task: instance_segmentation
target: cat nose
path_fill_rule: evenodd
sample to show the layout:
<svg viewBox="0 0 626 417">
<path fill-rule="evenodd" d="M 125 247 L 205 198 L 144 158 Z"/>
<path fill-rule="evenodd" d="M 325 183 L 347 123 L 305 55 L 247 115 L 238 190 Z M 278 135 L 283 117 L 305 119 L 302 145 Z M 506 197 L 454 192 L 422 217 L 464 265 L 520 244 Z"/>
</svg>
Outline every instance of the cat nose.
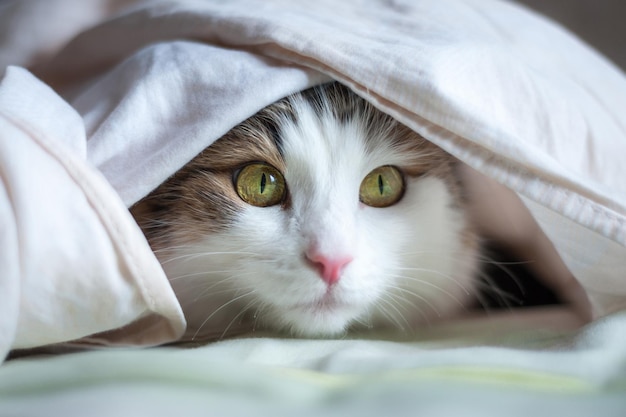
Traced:
<svg viewBox="0 0 626 417">
<path fill-rule="evenodd" d="M 353 256 L 329 256 L 315 252 L 308 252 L 307 250 L 306 256 L 309 262 L 318 272 L 323 281 L 325 281 L 329 286 L 338 282 L 345 267 L 353 260 Z"/>
</svg>

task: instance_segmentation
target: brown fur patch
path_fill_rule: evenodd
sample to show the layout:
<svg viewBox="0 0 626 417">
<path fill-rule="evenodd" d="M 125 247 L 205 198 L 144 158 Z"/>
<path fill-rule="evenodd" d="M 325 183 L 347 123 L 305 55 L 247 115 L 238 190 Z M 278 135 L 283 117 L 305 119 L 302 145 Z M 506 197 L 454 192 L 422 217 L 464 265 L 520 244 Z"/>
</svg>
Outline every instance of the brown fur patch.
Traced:
<svg viewBox="0 0 626 417">
<path fill-rule="evenodd" d="M 207 148 L 155 190 L 131 208 L 131 212 L 144 232 L 154 250 L 164 248 L 181 241 L 188 243 L 199 240 L 206 235 L 228 228 L 237 214 L 245 204 L 236 193 L 233 184 L 233 174 L 248 162 L 259 161 L 267 162 L 283 172 L 284 165 L 271 131 L 261 118 L 257 115 L 240 124 Z"/>
</svg>

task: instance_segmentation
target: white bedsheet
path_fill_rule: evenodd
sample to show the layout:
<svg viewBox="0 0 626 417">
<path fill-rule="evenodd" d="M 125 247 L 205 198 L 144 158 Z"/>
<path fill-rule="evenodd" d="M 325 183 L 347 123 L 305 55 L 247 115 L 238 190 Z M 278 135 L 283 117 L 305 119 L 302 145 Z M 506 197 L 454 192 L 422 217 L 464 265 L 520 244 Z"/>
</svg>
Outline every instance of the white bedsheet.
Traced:
<svg viewBox="0 0 626 417">
<path fill-rule="evenodd" d="M 159 264 L 126 209 L 233 126 L 278 98 L 333 77 L 480 172 L 513 190 L 532 214 L 590 300 L 595 320 L 626 308 L 626 164 L 626 78 L 622 72 L 564 30 L 521 8 L 497 0 L 467 0 L 375 1 L 296 1 L 94 1 L 72 20 L 64 20 L 62 14 L 45 12 L 52 4 L 69 7 L 62 0 L 46 1 L 8 1 L 0 7 L 0 26 L 13 28 L 1 36 L 0 123 L 0 232 L 0 358 L 10 350 L 80 339 L 88 343 L 150 345 L 175 340 L 184 330 L 184 318 Z M 618 384 L 599 387 L 623 388 L 623 360 L 626 344 L 609 341 L 608 334 L 623 334 L 622 318 L 595 324 L 582 338 L 591 353 L 560 362 L 568 370 L 616 367 Z M 535 247 L 537 236 L 511 229 L 509 239 Z M 515 354 L 531 364 L 540 354 L 521 342 Z M 313 341 L 290 342 L 286 351 L 296 355 Z M 460 349 L 468 365 L 482 364 L 472 350 Z M 2 369 L 27 369 L 41 362 L 18 363 L 5 364 Z M 545 373 L 561 375 L 562 371 L 540 361 Z M 595 381 L 593 372 L 575 375 L 586 383 Z M 83 360 L 67 358 L 53 362 L 74 366 Z M 346 342 L 325 342 L 321 345 L 344 347 Z M 382 342 L 372 342 L 373 350 L 386 345 Z"/>
<path fill-rule="evenodd" d="M 600 320 L 575 337 L 545 328 L 546 317 L 562 323 L 563 318 L 546 311 L 523 324 L 511 325 L 510 319 L 459 323 L 434 329 L 422 338 L 408 342 L 354 338 L 341 340 L 304 340 L 259 336 L 224 341 L 193 349 L 108 350 L 45 358 L 28 358 L 11 361 L 0 367 L 0 415 L 25 415 L 33 417 L 55 415 L 78 416 L 87 413 L 93 417 L 118 416 L 257 416 L 461 416 L 465 417 L 506 416 L 517 417 L 566 415 L 570 417 L 622 417 L 626 408 L 624 395 L 626 352 L 626 317 L 622 314 Z M 544 327 L 544 332 L 538 333 L 534 327 Z"/>
</svg>

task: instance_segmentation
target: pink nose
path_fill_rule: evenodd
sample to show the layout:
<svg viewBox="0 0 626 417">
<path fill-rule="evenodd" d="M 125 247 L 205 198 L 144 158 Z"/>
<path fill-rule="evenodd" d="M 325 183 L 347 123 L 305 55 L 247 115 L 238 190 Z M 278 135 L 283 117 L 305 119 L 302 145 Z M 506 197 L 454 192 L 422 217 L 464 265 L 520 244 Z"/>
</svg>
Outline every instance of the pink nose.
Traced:
<svg viewBox="0 0 626 417">
<path fill-rule="evenodd" d="M 307 252 L 306 255 L 312 266 L 316 268 L 320 276 L 328 285 L 332 285 L 338 282 L 344 269 L 354 258 L 350 256 L 340 256 L 336 257 L 332 256 L 328 256 L 315 252 Z"/>
</svg>

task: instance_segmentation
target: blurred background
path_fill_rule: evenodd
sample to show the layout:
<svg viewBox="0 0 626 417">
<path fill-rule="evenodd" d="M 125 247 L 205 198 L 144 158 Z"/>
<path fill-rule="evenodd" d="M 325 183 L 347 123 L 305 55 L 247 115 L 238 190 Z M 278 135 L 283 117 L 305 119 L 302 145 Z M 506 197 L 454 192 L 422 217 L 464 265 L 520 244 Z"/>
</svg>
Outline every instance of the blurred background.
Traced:
<svg viewBox="0 0 626 417">
<path fill-rule="evenodd" d="M 626 0 L 514 0 L 525 5 L 559 22 L 597 49 L 626 71 Z"/>
</svg>

